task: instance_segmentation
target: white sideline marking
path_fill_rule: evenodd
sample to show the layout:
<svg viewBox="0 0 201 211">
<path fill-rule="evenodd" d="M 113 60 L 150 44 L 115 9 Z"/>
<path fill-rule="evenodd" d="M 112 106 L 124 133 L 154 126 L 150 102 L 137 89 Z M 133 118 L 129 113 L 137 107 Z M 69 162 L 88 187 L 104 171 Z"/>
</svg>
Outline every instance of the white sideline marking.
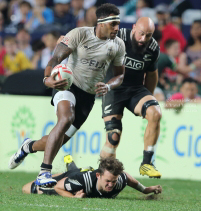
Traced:
<svg viewBox="0 0 201 211">
<path fill-rule="evenodd" d="M 21 204 L 15 203 L 10 204 L 9 202 L 9 205 L 13 205 L 16 206 L 14 205 L 23 206 L 30 206 L 35 207 L 33 206 L 38 207 L 50 207 L 61 208 L 65 208 L 65 206 L 56 205 L 52 205 L 38 204 L 40 205 L 36 204 L 32 204 L 22 203 Z M 86 210 L 107 210 L 109 209 L 95 208 L 85 208 L 85 207 L 81 209 Z M 69 208 L 76 209 L 78 208 L 76 207 L 72 207 L 72 206 Z M 80 206 L 79 210 L 81 208 Z M 8 203 L 3 203 L 6 204 Z"/>
</svg>

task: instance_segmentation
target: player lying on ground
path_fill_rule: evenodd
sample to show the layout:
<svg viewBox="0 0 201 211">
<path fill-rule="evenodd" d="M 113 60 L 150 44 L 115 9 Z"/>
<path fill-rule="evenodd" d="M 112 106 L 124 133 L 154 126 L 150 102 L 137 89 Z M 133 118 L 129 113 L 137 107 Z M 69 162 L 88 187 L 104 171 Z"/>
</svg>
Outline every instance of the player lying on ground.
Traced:
<svg viewBox="0 0 201 211">
<path fill-rule="evenodd" d="M 79 169 L 72 160 L 72 156 L 68 155 L 64 157 L 64 160 L 67 165 L 67 172 L 63 173 L 64 174 L 53 175 L 53 179 L 57 180 L 57 184 L 53 188 L 41 187 L 37 186 L 33 181 L 23 186 L 22 191 L 27 194 L 32 193 L 38 194 L 59 195 L 66 197 L 70 197 L 81 198 L 85 197 L 96 198 L 115 198 L 127 185 L 145 194 L 153 193 L 158 194 L 162 192 L 162 187 L 159 185 L 147 187 L 143 186 L 142 184 L 125 172 L 123 172 L 124 168 L 122 163 L 118 160 L 114 158 L 104 158 L 100 159 L 99 169 L 93 170 L 92 168 L 88 169 Z"/>
<path fill-rule="evenodd" d="M 44 150 L 44 157 L 39 174 L 35 182 L 38 185 L 42 186 L 46 184 L 47 186 L 56 184 L 56 180 L 52 179 L 51 175 L 52 163 L 59 150 L 63 143 L 64 137 L 65 135 L 69 139 L 82 125 L 86 120 L 94 104 L 95 95 L 102 96 L 122 83 L 124 75 L 124 67 L 123 63 L 125 52 L 125 46 L 122 40 L 116 36 L 119 29 L 120 20 L 119 15 L 119 10 L 115 5 L 107 3 L 109 4 L 103 4 L 96 10 L 97 22 L 97 27 L 82 27 L 76 28 L 70 31 L 57 46 L 54 53 L 45 70 L 45 76 L 43 81 L 46 86 L 54 89 L 51 103 L 53 104 L 57 115 L 57 123 L 51 131 L 47 139 L 47 143 Z M 68 57 L 69 57 L 67 65 L 69 66 L 73 73 L 73 83 L 69 90 L 64 89 L 68 82 L 64 79 L 56 81 L 55 79 L 56 73 L 52 75 L 51 74 L 52 69 L 61 62 Z M 22 152 L 16 153 L 11 157 L 9 165 L 11 169 L 15 168 L 24 158 L 33 144 L 32 140 L 26 140 L 23 144 L 24 147 Z M 106 74 L 107 69 L 112 62 L 114 66 L 114 77 L 106 84 L 102 82 Z"/>
</svg>

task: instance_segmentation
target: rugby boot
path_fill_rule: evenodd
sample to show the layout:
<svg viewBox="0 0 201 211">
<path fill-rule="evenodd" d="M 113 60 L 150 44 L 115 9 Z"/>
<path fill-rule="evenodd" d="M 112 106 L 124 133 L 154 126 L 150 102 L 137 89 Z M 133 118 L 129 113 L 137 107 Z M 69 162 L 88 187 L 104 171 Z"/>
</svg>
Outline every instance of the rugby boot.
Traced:
<svg viewBox="0 0 201 211">
<path fill-rule="evenodd" d="M 148 164 L 141 164 L 140 169 L 139 167 L 140 175 L 144 176 L 145 175 L 149 176 L 149 178 L 161 178 L 162 175 L 161 174 L 152 163 Z"/>
<path fill-rule="evenodd" d="M 35 182 L 34 180 L 34 183 L 40 187 L 50 188 L 56 185 L 57 183 L 57 181 L 56 180 L 52 178 L 52 176 L 50 172 L 45 172 L 39 175 L 38 176 Z"/>
<path fill-rule="evenodd" d="M 66 165 L 66 171 L 75 170 L 73 169 L 78 169 L 78 168 L 73 160 L 73 157 L 69 154 L 65 156 L 64 157 L 64 162 Z"/>
<path fill-rule="evenodd" d="M 12 155 L 9 161 L 8 167 L 11 169 L 13 169 L 20 165 L 28 154 L 23 150 L 23 148 L 24 146 L 30 144 L 28 143 L 32 142 L 32 140 L 28 138 L 26 138 L 23 142 L 21 146 L 16 153 Z"/>
</svg>

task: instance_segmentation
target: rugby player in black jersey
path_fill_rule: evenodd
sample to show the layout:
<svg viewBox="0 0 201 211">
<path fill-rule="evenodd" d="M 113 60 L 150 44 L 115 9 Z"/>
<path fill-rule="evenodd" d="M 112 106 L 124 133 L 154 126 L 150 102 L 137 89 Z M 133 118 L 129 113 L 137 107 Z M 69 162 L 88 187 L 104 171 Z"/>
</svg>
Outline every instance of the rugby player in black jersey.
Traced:
<svg viewBox="0 0 201 211">
<path fill-rule="evenodd" d="M 77 168 L 77 167 L 72 159 L 72 156 L 68 155 L 64 157 L 64 160 L 67 165 L 67 172 L 61 174 L 53 175 L 53 178 L 58 181 L 54 188 L 40 187 L 36 185 L 33 181 L 23 186 L 22 191 L 25 193 L 43 194 L 54 195 L 60 195 L 64 197 L 78 198 L 82 198 L 86 197 L 91 198 L 115 198 L 127 185 L 145 194 L 153 193 L 157 194 L 162 192 L 162 187 L 159 185 L 147 187 L 143 186 L 142 184 L 125 172 L 123 172 L 124 168 L 122 163 L 118 160 L 114 158 L 104 158 L 100 159 L 99 169 L 93 170 L 93 168 L 81 169 Z"/>
<path fill-rule="evenodd" d="M 113 90 L 111 90 L 103 97 L 102 108 L 102 112 L 105 124 L 107 134 L 106 137 L 106 142 L 101 151 L 101 157 L 116 157 L 116 150 L 119 144 L 122 131 L 122 120 L 124 108 L 126 108 L 131 111 L 135 115 L 147 119 L 148 121 L 144 136 L 144 143 L 143 160 L 140 166 L 140 174 L 150 176 L 148 177 L 160 178 L 161 176 L 160 172 L 156 170 L 155 166 L 150 162 L 154 153 L 154 146 L 155 146 L 159 135 L 160 129 L 161 110 L 159 105 L 153 94 L 153 93 L 158 81 L 158 71 L 157 62 L 160 54 L 160 50 L 157 42 L 152 36 L 154 32 L 155 28 L 153 21 L 147 17 L 141 17 L 133 26 L 132 30 L 123 28 L 118 32 L 118 36 L 124 41 L 126 48 L 126 54 L 124 63 L 125 67 L 125 74 L 123 82 L 120 86 Z M 107 71 L 106 80 L 108 80 L 113 77 L 111 71 Z"/>
</svg>

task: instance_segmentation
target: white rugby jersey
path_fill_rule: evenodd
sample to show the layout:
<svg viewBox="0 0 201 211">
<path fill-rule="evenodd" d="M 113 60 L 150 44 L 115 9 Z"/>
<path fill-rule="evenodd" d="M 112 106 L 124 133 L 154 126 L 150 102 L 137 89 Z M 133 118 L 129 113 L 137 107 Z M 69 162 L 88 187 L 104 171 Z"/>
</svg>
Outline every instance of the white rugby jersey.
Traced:
<svg viewBox="0 0 201 211">
<path fill-rule="evenodd" d="M 94 32 L 94 27 L 79 27 L 81 28 L 76 28 L 67 33 L 61 42 L 66 45 L 73 50 L 69 57 L 67 64 L 71 69 L 73 73 L 74 79 L 73 83 L 78 87 L 83 90 L 91 94 L 95 94 L 95 84 L 102 81 L 105 77 L 108 67 L 112 61 L 114 66 L 122 66 L 124 60 L 125 52 L 125 44 L 121 39 L 117 37 L 113 40 L 112 39 L 102 40 L 97 37 Z"/>
</svg>

